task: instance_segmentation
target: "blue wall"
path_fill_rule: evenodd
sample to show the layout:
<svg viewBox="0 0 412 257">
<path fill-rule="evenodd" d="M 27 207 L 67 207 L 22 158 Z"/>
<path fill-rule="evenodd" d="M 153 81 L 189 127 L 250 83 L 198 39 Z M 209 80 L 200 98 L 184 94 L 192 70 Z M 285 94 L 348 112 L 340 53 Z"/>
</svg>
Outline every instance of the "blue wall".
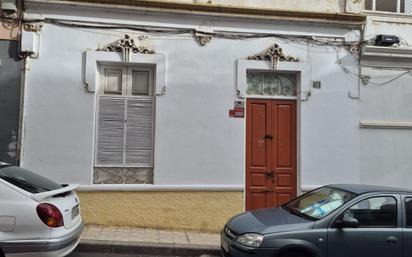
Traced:
<svg viewBox="0 0 412 257">
<path fill-rule="evenodd" d="M 17 152 L 19 123 L 20 101 L 20 91 L 21 63 L 18 57 L 18 42 L 4 40 L 0 40 L 0 161 L 9 163 L 18 164 L 18 156 Z"/>
</svg>

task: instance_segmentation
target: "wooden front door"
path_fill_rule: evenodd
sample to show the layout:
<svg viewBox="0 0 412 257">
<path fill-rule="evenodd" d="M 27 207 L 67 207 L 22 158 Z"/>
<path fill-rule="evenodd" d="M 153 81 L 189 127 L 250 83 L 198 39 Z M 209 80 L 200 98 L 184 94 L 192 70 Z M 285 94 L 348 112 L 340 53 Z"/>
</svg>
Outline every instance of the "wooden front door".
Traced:
<svg viewBox="0 0 412 257">
<path fill-rule="evenodd" d="M 250 210 L 269 207 L 278 206 L 288 201 L 296 196 L 297 178 L 296 174 L 297 170 L 296 131 L 296 101 L 290 100 L 273 100 L 247 99 L 246 121 L 247 125 L 246 138 L 246 209 Z"/>
</svg>

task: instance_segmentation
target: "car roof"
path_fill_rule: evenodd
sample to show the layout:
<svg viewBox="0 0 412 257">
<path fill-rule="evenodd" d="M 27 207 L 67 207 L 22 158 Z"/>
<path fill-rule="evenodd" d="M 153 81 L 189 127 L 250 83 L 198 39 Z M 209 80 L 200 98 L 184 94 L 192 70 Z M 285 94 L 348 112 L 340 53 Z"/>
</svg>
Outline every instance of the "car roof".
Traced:
<svg viewBox="0 0 412 257">
<path fill-rule="evenodd" d="M 405 193 L 412 194 L 412 190 L 410 189 L 406 189 L 394 187 L 390 187 L 374 185 L 356 184 L 332 184 L 328 186 L 359 194 L 363 194 L 375 192 L 388 192 Z"/>
</svg>

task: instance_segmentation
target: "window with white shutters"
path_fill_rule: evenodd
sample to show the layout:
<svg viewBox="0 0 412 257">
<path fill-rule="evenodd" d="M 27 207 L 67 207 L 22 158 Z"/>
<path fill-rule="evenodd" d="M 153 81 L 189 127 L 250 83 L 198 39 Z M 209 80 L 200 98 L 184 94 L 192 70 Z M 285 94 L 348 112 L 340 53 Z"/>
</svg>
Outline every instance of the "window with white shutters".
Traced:
<svg viewBox="0 0 412 257">
<path fill-rule="evenodd" d="M 100 65 L 100 83 L 97 109 L 96 147 L 95 166 L 100 167 L 136 167 L 149 168 L 153 167 L 153 154 L 154 100 L 153 92 L 154 74 L 152 67 L 114 66 L 110 66 Z"/>
<path fill-rule="evenodd" d="M 412 14 L 412 0 L 365 0 L 365 10 L 375 11 L 382 12 L 388 12 L 397 13 Z"/>
</svg>

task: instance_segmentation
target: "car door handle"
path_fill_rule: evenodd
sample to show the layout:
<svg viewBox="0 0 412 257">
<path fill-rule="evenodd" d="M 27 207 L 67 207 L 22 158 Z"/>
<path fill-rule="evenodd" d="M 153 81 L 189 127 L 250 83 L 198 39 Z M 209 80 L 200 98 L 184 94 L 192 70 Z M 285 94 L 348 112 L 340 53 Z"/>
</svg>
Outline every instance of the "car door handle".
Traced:
<svg viewBox="0 0 412 257">
<path fill-rule="evenodd" d="M 393 236 L 389 236 L 388 238 L 387 236 L 386 242 L 389 244 L 396 244 L 398 241 L 397 237 Z"/>
</svg>

